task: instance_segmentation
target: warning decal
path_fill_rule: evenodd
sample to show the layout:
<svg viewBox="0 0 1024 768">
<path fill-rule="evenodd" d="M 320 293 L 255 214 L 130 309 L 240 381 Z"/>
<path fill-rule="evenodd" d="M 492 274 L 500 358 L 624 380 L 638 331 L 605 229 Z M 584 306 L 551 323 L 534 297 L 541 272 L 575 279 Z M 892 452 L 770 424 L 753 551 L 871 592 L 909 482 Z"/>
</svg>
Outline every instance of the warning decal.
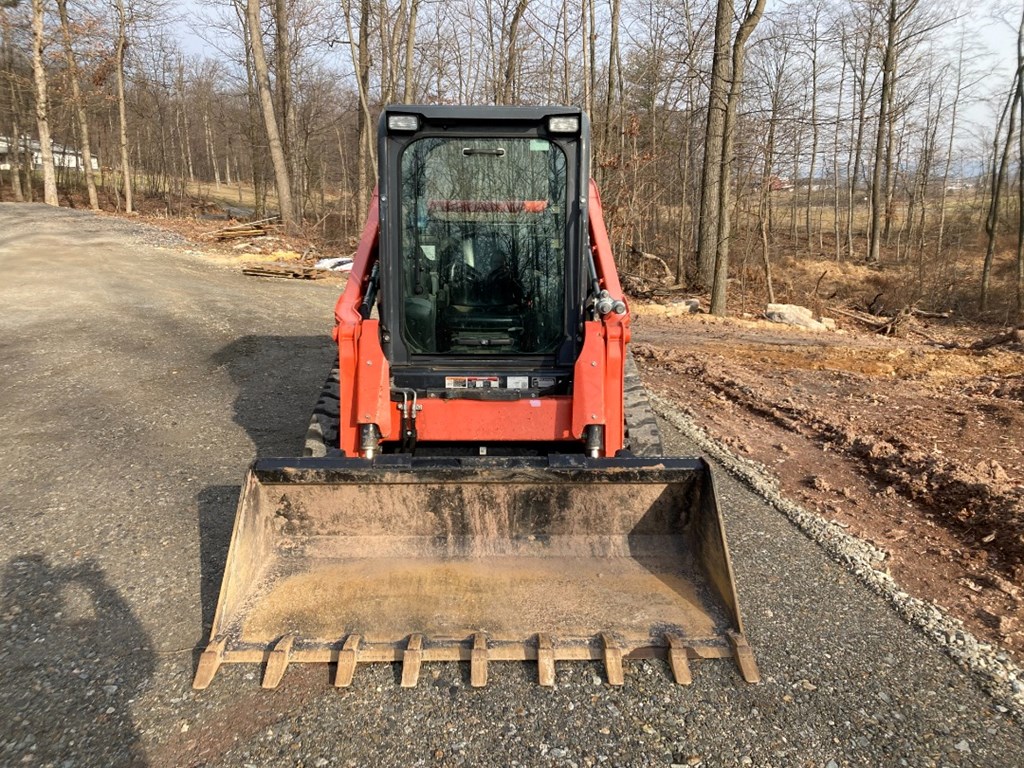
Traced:
<svg viewBox="0 0 1024 768">
<path fill-rule="evenodd" d="M 467 376 L 463 377 L 445 377 L 445 388 L 450 389 L 489 388 L 500 388 L 500 379 L 496 376 Z"/>
</svg>

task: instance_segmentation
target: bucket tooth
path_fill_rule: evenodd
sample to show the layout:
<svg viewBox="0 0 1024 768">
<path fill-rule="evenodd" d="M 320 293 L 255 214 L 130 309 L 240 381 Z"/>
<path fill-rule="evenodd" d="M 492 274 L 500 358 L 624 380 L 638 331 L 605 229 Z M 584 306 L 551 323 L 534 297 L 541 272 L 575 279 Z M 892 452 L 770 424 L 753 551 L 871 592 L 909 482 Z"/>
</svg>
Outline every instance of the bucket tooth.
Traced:
<svg viewBox="0 0 1024 768">
<path fill-rule="evenodd" d="M 682 685 L 689 685 L 693 682 L 688 659 L 687 649 L 680 638 L 672 635 L 667 635 L 666 638 L 669 647 L 668 654 L 668 661 L 676 683 Z"/>
<path fill-rule="evenodd" d="M 402 659 L 402 670 L 401 687 L 414 687 L 417 685 L 422 661 L 422 634 L 413 634 L 410 637 Z"/>
<path fill-rule="evenodd" d="M 615 639 L 606 633 L 602 633 L 601 638 L 603 646 L 603 652 L 606 674 L 609 685 L 616 686 L 620 686 L 624 684 L 624 676 L 622 660 L 622 651 Z"/>
<path fill-rule="evenodd" d="M 470 675 L 472 687 L 483 687 L 487 685 L 488 677 L 488 654 L 486 634 L 478 632 L 473 635 L 473 645 L 470 658 Z"/>
<path fill-rule="evenodd" d="M 266 689 L 272 689 L 277 687 L 283 677 L 289 663 L 291 653 L 295 638 L 295 636 L 290 634 L 284 636 L 278 641 L 269 655 L 266 665 L 262 682 L 262 687 Z"/>
<path fill-rule="evenodd" d="M 541 686 L 554 686 L 555 680 L 554 647 L 551 639 L 549 635 L 541 633 L 537 635 L 537 647 L 538 681 Z"/>
<path fill-rule="evenodd" d="M 351 685 L 358 659 L 358 652 L 361 636 L 357 634 L 350 634 L 346 640 L 343 647 L 339 652 L 338 656 L 337 669 L 334 683 L 336 687 L 347 687 Z"/>
<path fill-rule="evenodd" d="M 204 650 L 200 657 L 193 683 L 193 688 L 199 690 L 205 689 L 210 684 L 222 661 L 226 642 L 225 638 L 219 638 L 211 641 Z"/>
<path fill-rule="evenodd" d="M 728 639 L 733 648 L 734 657 L 742 677 L 747 683 L 760 683 L 760 674 L 752 650 L 745 637 L 737 632 L 728 632 Z"/>
</svg>

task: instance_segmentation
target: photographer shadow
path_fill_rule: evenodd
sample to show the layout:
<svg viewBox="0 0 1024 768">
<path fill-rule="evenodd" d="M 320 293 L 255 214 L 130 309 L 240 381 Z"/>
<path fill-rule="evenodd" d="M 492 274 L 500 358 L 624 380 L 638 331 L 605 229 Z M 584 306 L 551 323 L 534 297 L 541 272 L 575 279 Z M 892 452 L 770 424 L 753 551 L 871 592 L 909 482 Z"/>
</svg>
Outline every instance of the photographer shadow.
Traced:
<svg viewBox="0 0 1024 768">
<path fill-rule="evenodd" d="M 148 764 L 131 711 L 131 704 L 155 673 L 156 659 L 144 628 L 127 603 L 92 559 L 69 565 L 54 565 L 41 554 L 25 554 L 10 559 L 3 570 L 0 612 L 4 626 L 0 636 L 0 657 L 8 683 L 0 710 L 0 717 L 6 724 L 4 761 L 59 765 L 86 759 L 99 766 L 144 766 Z"/>
</svg>

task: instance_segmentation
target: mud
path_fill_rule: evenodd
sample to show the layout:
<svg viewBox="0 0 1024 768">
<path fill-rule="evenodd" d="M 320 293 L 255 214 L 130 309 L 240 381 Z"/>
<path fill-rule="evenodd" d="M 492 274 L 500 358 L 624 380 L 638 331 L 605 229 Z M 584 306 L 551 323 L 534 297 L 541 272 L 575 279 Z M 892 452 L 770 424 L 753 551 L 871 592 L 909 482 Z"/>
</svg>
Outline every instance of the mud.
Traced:
<svg viewBox="0 0 1024 768">
<path fill-rule="evenodd" d="M 296 572 L 262 588 L 251 613 L 244 620 L 240 639 L 246 643 L 271 643 L 285 632 L 293 632 L 306 641 L 336 642 L 352 631 L 374 642 L 397 642 L 416 632 L 431 638 L 465 639 L 475 631 L 485 631 L 496 641 L 523 642 L 542 631 L 558 638 L 587 638 L 604 631 L 618 637 L 644 640 L 670 629 L 689 638 L 708 639 L 724 632 L 727 621 L 695 586 L 705 581 L 685 558 L 609 558 L 495 557 L 482 561 L 451 561 L 440 559 L 363 559 L 345 562 L 327 561 L 294 563 Z"/>
</svg>

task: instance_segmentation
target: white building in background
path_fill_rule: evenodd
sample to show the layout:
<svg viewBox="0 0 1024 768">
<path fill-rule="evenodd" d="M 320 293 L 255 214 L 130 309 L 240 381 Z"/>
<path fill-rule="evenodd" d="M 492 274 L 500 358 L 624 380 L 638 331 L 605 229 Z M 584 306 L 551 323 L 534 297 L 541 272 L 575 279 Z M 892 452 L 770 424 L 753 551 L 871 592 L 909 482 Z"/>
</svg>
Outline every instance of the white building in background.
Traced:
<svg viewBox="0 0 1024 768">
<path fill-rule="evenodd" d="M 31 153 L 33 169 L 39 170 L 43 167 L 39 141 L 23 136 L 15 143 L 10 137 L 0 135 L 0 171 L 10 170 L 14 157 L 16 144 L 23 162 L 25 153 Z M 52 149 L 55 168 L 84 169 L 84 163 L 81 153 L 76 149 L 52 142 Z M 101 170 L 97 158 L 94 154 L 91 158 L 91 167 L 94 172 Z"/>
</svg>

